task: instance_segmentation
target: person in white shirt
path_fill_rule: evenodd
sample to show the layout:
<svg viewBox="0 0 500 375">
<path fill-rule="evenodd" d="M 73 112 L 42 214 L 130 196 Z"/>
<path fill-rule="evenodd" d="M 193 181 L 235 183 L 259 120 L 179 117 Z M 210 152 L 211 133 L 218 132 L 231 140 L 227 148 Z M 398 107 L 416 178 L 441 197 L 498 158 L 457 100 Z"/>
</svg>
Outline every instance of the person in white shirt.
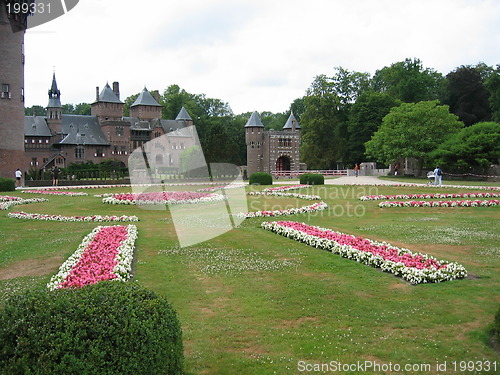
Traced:
<svg viewBox="0 0 500 375">
<path fill-rule="evenodd" d="M 440 166 L 436 166 L 435 171 L 434 169 L 434 174 L 435 178 L 434 185 L 437 185 L 442 186 L 442 170 L 438 167 Z"/>
<path fill-rule="evenodd" d="M 17 187 L 21 187 L 21 185 L 22 173 L 20 169 L 18 168 L 15 172 L 16 181 L 16 185 Z"/>
</svg>

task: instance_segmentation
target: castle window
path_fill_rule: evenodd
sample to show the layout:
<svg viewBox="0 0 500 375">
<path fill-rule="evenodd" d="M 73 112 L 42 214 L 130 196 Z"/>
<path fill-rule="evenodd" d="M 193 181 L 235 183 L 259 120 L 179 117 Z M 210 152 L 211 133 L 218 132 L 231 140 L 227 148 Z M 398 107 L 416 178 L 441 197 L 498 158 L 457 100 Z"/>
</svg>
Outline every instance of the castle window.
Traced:
<svg viewBox="0 0 500 375">
<path fill-rule="evenodd" d="M 84 147 L 80 146 L 77 146 L 75 149 L 75 158 L 78 159 L 84 159 Z"/>
<path fill-rule="evenodd" d="M 11 98 L 11 94 L 9 90 L 9 84 L 7 84 L 3 83 L 2 86 L 1 98 L 4 99 L 9 99 Z"/>
<path fill-rule="evenodd" d="M 116 132 L 116 136 L 119 136 L 120 137 L 124 135 L 124 131 L 123 127 L 117 127 L 115 128 Z"/>
</svg>

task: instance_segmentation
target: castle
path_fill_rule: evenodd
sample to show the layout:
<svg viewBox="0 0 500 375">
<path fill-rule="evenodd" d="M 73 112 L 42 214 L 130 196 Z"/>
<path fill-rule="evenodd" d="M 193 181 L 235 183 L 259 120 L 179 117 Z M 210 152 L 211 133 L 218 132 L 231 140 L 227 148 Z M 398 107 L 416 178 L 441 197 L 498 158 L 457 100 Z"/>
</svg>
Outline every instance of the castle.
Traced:
<svg viewBox="0 0 500 375">
<path fill-rule="evenodd" d="M 305 169 L 305 165 L 300 163 L 300 149 L 301 137 L 300 126 L 292 112 L 281 131 L 276 130 L 264 131 L 264 127 L 257 112 L 253 112 L 245 126 L 245 136 L 247 148 L 247 173 L 250 175 L 255 172 L 267 172 L 277 176 L 295 172 Z"/>
<path fill-rule="evenodd" d="M 112 89 L 107 83 L 101 91 L 96 87 L 96 99 L 91 105 L 91 115 L 80 115 L 62 114 L 61 96 L 54 73 L 51 87 L 48 94 L 47 116 L 24 116 L 24 139 L 25 153 L 29 161 L 29 169 L 46 169 L 54 166 L 65 167 L 72 163 L 91 161 L 97 163 L 105 159 L 114 159 L 122 162 L 124 166 L 128 166 L 128 158 L 131 152 L 153 139 L 169 133 L 169 145 L 165 152 L 165 159 L 156 162 L 167 168 L 179 165 L 179 151 L 191 147 L 192 139 L 177 130 L 193 125 L 193 121 L 183 106 L 175 120 L 161 120 L 162 107 L 145 87 L 130 108 L 130 117 L 124 117 L 124 104 L 120 99 L 119 83 L 114 81 Z"/>
</svg>

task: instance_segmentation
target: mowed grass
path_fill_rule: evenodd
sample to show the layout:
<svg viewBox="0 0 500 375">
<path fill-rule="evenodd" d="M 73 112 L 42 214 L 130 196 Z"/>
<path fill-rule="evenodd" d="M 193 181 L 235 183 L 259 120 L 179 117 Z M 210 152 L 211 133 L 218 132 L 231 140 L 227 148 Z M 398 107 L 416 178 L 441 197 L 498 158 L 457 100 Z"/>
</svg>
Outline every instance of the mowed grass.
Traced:
<svg viewBox="0 0 500 375">
<path fill-rule="evenodd" d="M 464 265 L 472 276 L 467 279 L 441 283 L 412 286 L 389 274 L 296 242 L 260 229 L 260 223 L 267 219 L 247 219 L 238 228 L 203 243 L 179 249 L 173 224 L 168 211 L 146 211 L 134 206 L 105 205 L 92 194 L 127 191 L 123 188 L 89 190 L 87 197 L 44 196 L 49 202 L 18 206 L 8 210 L 68 215 L 137 215 L 139 232 L 134 268 L 134 279 L 167 298 L 177 310 L 183 328 L 186 372 L 190 374 L 299 374 L 299 360 L 304 365 L 353 364 L 357 363 L 413 365 L 412 374 L 455 373 L 452 361 L 500 361 L 499 353 L 491 347 L 489 331 L 499 306 L 500 246 L 500 207 L 458 208 L 379 208 L 377 201 L 361 202 L 360 195 L 436 192 L 435 188 L 419 187 L 320 186 L 300 190 L 300 192 L 320 195 L 330 206 L 329 210 L 311 214 L 285 217 L 279 219 L 301 221 L 376 240 L 382 240 Z M 99 224 L 44 222 L 7 219 L 5 210 L 0 212 L 0 304 L 11 295 L 25 288 L 43 286 L 78 245 L 83 237 Z M 308 205 L 314 202 L 289 198 L 249 197 L 249 210 L 286 208 Z M 437 371 L 436 365 L 447 361 L 447 371 Z M 40 196 L 16 192 L 2 195 Z M 468 189 L 446 189 L 446 192 L 464 192 Z"/>
</svg>

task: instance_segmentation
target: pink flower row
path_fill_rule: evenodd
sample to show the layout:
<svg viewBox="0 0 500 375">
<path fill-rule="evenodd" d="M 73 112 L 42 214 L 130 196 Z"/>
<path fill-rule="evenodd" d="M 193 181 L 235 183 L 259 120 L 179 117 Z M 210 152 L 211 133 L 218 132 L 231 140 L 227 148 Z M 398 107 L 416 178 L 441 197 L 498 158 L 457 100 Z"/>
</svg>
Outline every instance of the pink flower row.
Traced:
<svg viewBox="0 0 500 375">
<path fill-rule="evenodd" d="M 111 197 L 102 198 L 104 203 L 119 204 L 163 204 L 168 203 L 173 204 L 194 203 L 198 203 L 206 201 L 212 201 L 221 200 L 225 199 L 222 195 L 207 193 L 181 191 L 177 192 L 158 192 L 136 193 L 131 193 L 115 194 Z"/>
<path fill-rule="evenodd" d="M 500 205 L 500 200 L 464 200 L 460 201 L 387 201 L 379 203 L 378 206 L 383 208 L 388 207 L 484 207 L 495 206 Z"/>
<path fill-rule="evenodd" d="M 443 281 L 466 277 L 467 273 L 464 267 L 456 263 L 451 263 L 437 260 L 431 256 L 419 253 L 414 253 L 409 250 L 396 247 L 384 242 L 377 242 L 327 229 L 291 221 L 280 221 L 276 222 L 263 222 L 262 228 L 307 244 L 314 247 L 326 250 L 371 266 L 377 267 L 401 277 L 413 284 Z"/>
<path fill-rule="evenodd" d="M 23 199 L 19 197 L 9 196 L 0 196 L 0 202 L 18 201 L 22 200 Z"/>
<path fill-rule="evenodd" d="M 387 195 L 377 195 L 363 196 L 358 199 L 366 201 L 371 200 L 381 200 L 385 199 L 389 200 L 396 199 L 431 199 L 454 198 L 491 198 L 500 197 L 500 193 L 480 192 L 476 193 L 447 193 L 425 194 L 409 194 Z"/>
<path fill-rule="evenodd" d="M 131 266 L 133 255 L 135 241 L 137 237 L 137 228 L 133 225 L 126 226 L 113 226 L 97 227 L 88 235 L 84 239 L 78 248 L 68 260 L 62 264 L 57 274 L 53 276 L 47 286 L 51 290 L 59 288 L 76 288 L 96 283 L 100 281 L 115 279 L 125 281 L 131 277 Z"/>
<path fill-rule="evenodd" d="M 324 210 L 328 208 L 328 206 L 325 202 L 321 201 L 321 202 L 306 206 L 296 208 L 292 208 L 283 210 L 265 211 L 260 211 L 244 213 L 240 213 L 236 214 L 237 217 L 242 218 L 268 217 L 275 217 L 293 215 L 297 214 L 310 213 Z"/>
<path fill-rule="evenodd" d="M 85 196 L 89 194 L 82 192 L 69 192 L 53 190 L 47 190 L 43 189 L 41 190 L 24 190 L 21 192 L 26 193 L 39 194 L 54 195 L 75 196 Z"/>
</svg>

